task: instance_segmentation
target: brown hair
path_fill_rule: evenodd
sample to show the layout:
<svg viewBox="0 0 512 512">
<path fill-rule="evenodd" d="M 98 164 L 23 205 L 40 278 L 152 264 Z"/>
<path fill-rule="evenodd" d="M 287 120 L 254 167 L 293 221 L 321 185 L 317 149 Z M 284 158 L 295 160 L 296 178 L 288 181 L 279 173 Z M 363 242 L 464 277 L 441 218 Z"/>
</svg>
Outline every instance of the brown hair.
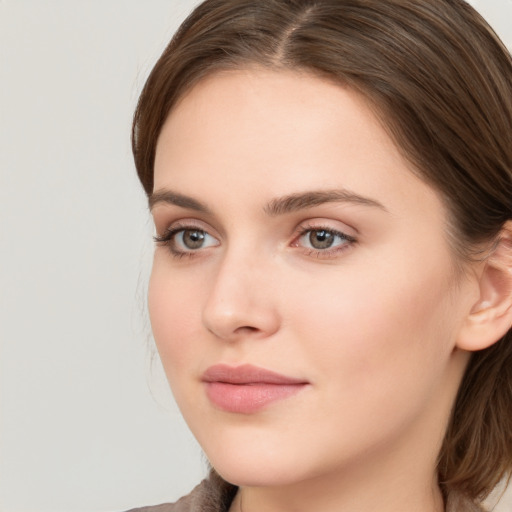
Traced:
<svg viewBox="0 0 512 512">
<path fill-rule="evenodd" d="M 132 142 L 135 162 L 140 180 L 147 194 L 152 192 L 155 149 L 162 126 L 172 108 L 194 84 L 212 72 L 257 64 L 276 69 L 300 69 L 332 79 L 361 93 L 367 98 L 388 131 L 420 177 L 439 191 L 449 210 L 453 245 L 462 259 L 474 256 L 474 248 L 497 237 L 507 220 L 512 219 L 512 59 L 503 44 L 477 12 L 461 0 L 206 0 L 185 21 L 154 67 L 141 94 L 133 122 Z M 512 468 L 512 330 L 505 337 L 487 349 L 474 353 L 462 382 L 439 458 L 439 482 L 444 492 L 456 489 L 475 499 L 483 499 Z"/>
</svg>

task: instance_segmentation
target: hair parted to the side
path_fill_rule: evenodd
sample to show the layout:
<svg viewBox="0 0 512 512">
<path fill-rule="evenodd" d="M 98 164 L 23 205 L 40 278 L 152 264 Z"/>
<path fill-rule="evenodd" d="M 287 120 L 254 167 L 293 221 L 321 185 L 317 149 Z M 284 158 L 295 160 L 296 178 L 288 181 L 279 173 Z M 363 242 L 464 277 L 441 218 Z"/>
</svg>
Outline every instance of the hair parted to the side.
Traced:
<svg viewBox="0 0 512 512">
<path fill-rule="evenodd" d="M 153 169 L 156 145 L 162 126 L 174 105 L 200 80 L 213 72 L 257 65 L 278 69 L 292 69 L 314 73 L 356 90 L 366 97 L 387 130 L 419 176 L 440 192 L 449 211 L 451 241 L 460 260 L 474 256 L 474 249 L 482 242 L 490 242 L 498 236 L 505 223 L 512 218 L 512 60 L 509 53 L 492 30 L 474 9 L 461 0 L 205 0 L 185 21 L 154 67 L 141 94 L 134 118 L 132 137 L 133 151 L 138 174 L 147 195 L 153 191 Z M 512 333 L 511 329 L 505 337 L 489 348 L 473 354 L 461 386 L 439 458 L 439 481 L 443 491 L 458 490 L 475 499 L 483 499 L 512 469 Z"/>
</svg>

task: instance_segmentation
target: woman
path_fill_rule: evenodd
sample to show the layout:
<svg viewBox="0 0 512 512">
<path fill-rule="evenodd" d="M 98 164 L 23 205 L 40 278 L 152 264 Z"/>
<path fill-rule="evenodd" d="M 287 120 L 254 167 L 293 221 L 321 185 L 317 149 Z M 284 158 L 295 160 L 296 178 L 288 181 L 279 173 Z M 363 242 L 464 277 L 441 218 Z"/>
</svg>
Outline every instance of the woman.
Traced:
<svg viewBox="0 0 512 512">
<path fill-rule="evenodd" d="M 144 509 L 159 511 L 445 511 L 480 510 L 480 502 L 512 468 L 512 61 L 504 46 L 475 11 L 460 0 L 207 0 L 188 17 L 157 63 L 142 92 L 134 119 L 133 146 L 137 172 L 148 196 L 157 234 L 148 305 L 156 344 L 177 403 L 213 467 L 210 478 L 176 504 Z"/>
</svg>

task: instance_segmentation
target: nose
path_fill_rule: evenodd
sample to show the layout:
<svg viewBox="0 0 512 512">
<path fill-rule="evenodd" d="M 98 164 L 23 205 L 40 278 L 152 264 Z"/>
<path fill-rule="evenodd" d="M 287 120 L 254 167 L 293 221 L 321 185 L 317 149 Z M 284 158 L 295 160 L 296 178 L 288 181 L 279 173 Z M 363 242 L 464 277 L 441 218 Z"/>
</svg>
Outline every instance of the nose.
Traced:
<svg viewBox="0 0 512 512">
<path fill-rule="evenodd" d="M 229 341 L 250 337 L 256 339 L 269 337 L 277 331 L 280 323 L 275 292 L 275 284 L 268 267 L 261 261 L 257 263 L 250 258 L 234 254 L 225 258 L 220 264 L 210 283 L 209 292 L 203 311 L 203 323 L 207 330 L 218 338 Z"/>
</svg>

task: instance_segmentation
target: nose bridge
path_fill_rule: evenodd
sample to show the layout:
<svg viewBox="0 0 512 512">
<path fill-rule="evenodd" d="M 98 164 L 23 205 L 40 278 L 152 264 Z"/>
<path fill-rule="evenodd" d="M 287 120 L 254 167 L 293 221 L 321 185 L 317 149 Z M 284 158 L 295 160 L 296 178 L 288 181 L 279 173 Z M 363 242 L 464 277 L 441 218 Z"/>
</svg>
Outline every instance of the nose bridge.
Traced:
<svg viewBox="0 0 512 512">
<path fill-rule="evenodd" d="M 263 255 L 248 247 L 240 247 L 227 249 L 213 274 L 208 296 L 203 312 L 203 322 L 206 328 L 220 338 L 229 339 L 248 334 L 262 336 L 268 336 L 275 332 L 278 327 L 278 314 L 275 301 L 272 297 L 270 286 L 271 272 L 271 263 L 266 261 Z"/>
</svg>

